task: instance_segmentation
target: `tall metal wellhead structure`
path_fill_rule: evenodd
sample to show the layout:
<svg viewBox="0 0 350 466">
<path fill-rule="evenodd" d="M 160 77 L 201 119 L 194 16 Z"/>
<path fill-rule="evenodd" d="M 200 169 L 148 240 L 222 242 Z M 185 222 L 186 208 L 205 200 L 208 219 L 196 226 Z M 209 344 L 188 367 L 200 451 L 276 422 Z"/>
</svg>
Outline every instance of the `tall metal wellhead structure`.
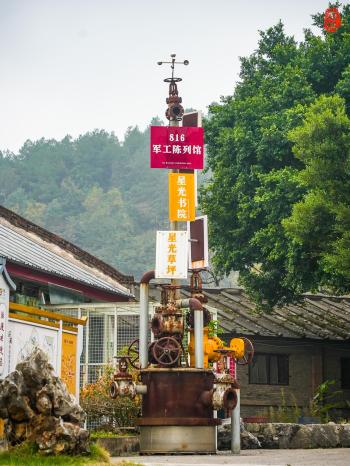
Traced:
<svg viewBox="0 0 350 466">
<path fill-rule="evenodd" d="M 142 414 L 138 421 L 140 432 L 140 451 L 144 454 L 171 453 L 216 453 L 216 427 L 222 422 L 216 416 L 216 411 L 222 409 L 232 413 L 232 449 L 237 454 L 240 448 L 239 407 L 239 386 L 236 379 L 235 364 L 248 364 L 252 359 L 254 351 L 251 342 L 245 338 L 233 338 L 227 346 L 213 331 L 212 318 L 205 306 L 206 299 L 202 293 L 201 267 L 190 267 L 191 277 L 191 299 L 179 299 L 179 285 L 177 280 L 172 278 L 168 285 L 161 284 L 161 302 L 151 320 L 149 313 L 149 282 L 157 277 L 155 271 L 146 272 L 140 280 L 140 328 L 139 339 L 130 343 L 127 357 L 120 357 L 118 369 L 114 376 L 110 391 L 111 397 L 124 396 L 135 397 L 138 393 L 142 398 Z M 182 79 L 174 77 L 175 55 L 171 55 L 171 62 L 158 62 L 158 64 L 170 63 L 173 75 L 165 80 L 169 85 L 166 116 L 169 121 L 169 127 L 163 129 L 176 137 L 170 137 L 168 142 L 185 140 L 185 133 L 179 125 L 183 118 L 184 110 L 178 93 L 177 84 Z M 129 364 L 139 371 L 138 379 L 139 383 L 134 382 L 128 371 Z M 169 235 L 179 231 L 177 222 L 171 221 Z M 153 333 L 153 343 L 149 341 L 149 328 Z M 167 268 L 175 275 L 175 266 Z M 199 239 L 188 238 L 192 243 Z M 163 278 L 170 275 L 161 275 L 156 278 Z M 171 145 L 166 144 L 168 153 Z M 187 60 L 180 64 L 189 64 Z M 173 173 L 179 172 L 173 169 Z"/>
</svg>

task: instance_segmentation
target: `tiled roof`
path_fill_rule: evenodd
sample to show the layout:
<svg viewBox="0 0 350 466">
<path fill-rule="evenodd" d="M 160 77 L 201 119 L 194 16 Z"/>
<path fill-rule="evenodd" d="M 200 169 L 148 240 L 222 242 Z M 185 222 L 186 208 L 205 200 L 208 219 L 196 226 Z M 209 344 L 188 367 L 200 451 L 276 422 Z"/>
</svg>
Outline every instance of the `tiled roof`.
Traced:
<svg viewBox="0 0 350 466">
<path fill-rule="evenodd" d="M 41 271 L 73 280 L 103 290 L 125 296 L 131 296 L 131 291 L 120 283 L 120 278 L 125 278 L 124 283 L 130 282 L 132 277 L 123 276 L 116 270 L 72 244 L 29 222 L 4 208 L 0 206 L 0 256 L 4 257 L 9 261 Z"/>
<path fill-rule="evenodd" d="M 280 308 L 276 308 L 269 314 L 256 311 L 256 307 L 249 299 L 242 289 L 236 288 L 229 289 L 206 289 L 202 291 L 208 300 L 207 306 L 217 309 L 219 323 L 227 333 L 232 333 L 244 335 L 271 337 L 302 338 L 345 341 L 350 339 L 350 296 L 343 296 L 339 297 L 323 295 L 305 294 L 301 302 L 297 304 L 291 304 Z M 190 297 L 190 291 L 182 290 L 183 296 Z"/>
</svg>

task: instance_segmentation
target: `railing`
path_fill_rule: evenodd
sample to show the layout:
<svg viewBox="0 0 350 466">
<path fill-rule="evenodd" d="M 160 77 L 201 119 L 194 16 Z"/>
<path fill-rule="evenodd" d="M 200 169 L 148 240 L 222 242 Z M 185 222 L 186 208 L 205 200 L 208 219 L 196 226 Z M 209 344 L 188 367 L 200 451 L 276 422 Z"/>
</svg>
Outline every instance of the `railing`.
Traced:
<svg viewBox="0 0 350 466">
<path fill-rule="evenodd" d="M 9 318 L 45 325 L 51 327 L 60 328 L 60 322 L 62 322 L 62 329 L 74 333 L 78 333 L 78 325 L 86 326 L 87 321 L 87 317 L 78 318 L 74 318 L 63 314 L 59 314 L 54 312 L 28 306 L 11 302 L 9 304 L 10 311 Z"/>
</svg>

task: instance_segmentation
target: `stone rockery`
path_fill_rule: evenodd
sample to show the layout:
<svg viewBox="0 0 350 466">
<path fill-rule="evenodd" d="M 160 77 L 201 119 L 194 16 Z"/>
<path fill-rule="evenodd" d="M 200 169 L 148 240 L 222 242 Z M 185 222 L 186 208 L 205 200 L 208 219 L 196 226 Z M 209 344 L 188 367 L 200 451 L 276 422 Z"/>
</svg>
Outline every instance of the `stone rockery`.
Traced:
<svg viewBox="0 0 350 466">
<path fill-rule="evenodd" d="M 81 427 L 85 419 L 85 413 L 76 401 L 75 397 L 68 392 L 66 386 L 56 374 L 45 353 L 39 349 L 35 349 L 25 360 L 16 366 L 16 370 L 9 374 L 0 384 L 0 418 L 5 419 L 5 433 L 8 444 L 12 446 L 28 441 L 35 443 L 40 451 L 47 454 L 89 454 L 89 432 Z"/>
</svg>

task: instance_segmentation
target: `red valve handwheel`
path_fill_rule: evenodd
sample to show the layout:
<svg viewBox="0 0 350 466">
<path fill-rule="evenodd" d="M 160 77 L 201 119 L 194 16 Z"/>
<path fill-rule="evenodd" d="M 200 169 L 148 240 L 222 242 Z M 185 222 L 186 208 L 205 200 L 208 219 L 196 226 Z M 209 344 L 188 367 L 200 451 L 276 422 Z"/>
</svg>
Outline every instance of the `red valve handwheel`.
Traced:
<svg viewBox="0 0 350 466">
<path fill-rule="evenodd" d="M 129 346 L 127 352 L 128 357 L 129 355 L 129 361 L 132 367 L 136 369 L 140 370 L 139 351 L 139 339 L 134 339 Z"/>
<path fill-rule="evenodd" d="M 244 337 L 240 337 L 244 342 L 244 354 L 242 358 L 236 359 L 236 363 L 239 365 L 246 365 L 251 363 L 254 355 L 254 348 L 252 343 L 248 338 Z"/>
<path fill-rule="evenodd" d="M 163 337 L 155 341 L 153 345 L 152 352 L 153 356 L 157 363 L 163 366 L 169 367 L 175 365 L 179 359 L 182 352 L 181 346 L 177 340 L 173 337 L 167 336 L 168 337 Z"/>
</svg>

